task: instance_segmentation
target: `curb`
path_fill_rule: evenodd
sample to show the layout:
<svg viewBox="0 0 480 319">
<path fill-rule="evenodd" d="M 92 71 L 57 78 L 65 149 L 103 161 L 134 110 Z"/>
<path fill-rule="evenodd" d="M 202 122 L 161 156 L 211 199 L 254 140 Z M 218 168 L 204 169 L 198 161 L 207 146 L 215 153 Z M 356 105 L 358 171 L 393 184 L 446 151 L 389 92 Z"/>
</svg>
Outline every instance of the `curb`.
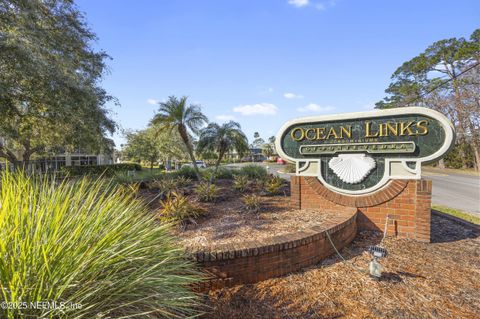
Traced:
<svg viewBox="0 0 480 319">
<path fill-rule="evenodd" d="M 460 224 L 466 227 L 474 229 L 478 231 L 480 231 L 480 225 L 477 225 L 462 219 L 445 213 L 432 209 L 431 210 L 432 214 L 435 215 L 440 216 Z"/>
</svg>

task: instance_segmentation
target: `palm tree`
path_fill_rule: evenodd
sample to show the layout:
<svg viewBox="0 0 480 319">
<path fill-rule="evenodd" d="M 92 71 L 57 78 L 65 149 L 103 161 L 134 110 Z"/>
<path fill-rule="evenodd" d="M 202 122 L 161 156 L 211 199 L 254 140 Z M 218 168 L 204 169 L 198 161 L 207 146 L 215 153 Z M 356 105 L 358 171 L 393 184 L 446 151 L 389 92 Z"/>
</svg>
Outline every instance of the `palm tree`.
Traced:
<svg viewBox="0 0 480 319">
<path fill-rule="evenodd" d="M 175 129 L 177 130 L 186 147 L 187 151 L 192 162 L 198 179 L 201 180 L 199 171 L 194 154 L 192 143 L 188 130 L 195 134 L 199 133 L 201 127 L 206 123 L 208 123 L 208 119 L 201 111 L 200 106 L 191 104 L 187 106 L 187 97 L 185 96 L 181 97 L 180 99 L 174 96 L 170 96 L 166 102 L 160 102 L 159 110 L 152 120 L 152 124 L 161 126 L 160 127 L 171 131 Z"/>
<path fill-rule="evenodd" d="M 232 121 L 227 122 L 222 125 L 215 123 L 211 123 L 200 132 L 198 146 L 197 144 L 197 149 L 200 153 L 206 151 L 211 151 L 217 153 L 217 158 L 214 173 L 211 177 L 216 176 L 217 171 L 223 157 L 229 150 L 236 150 L 240 155 L 248 150 L 248 139 L 242 131 L 239 123 Z"/>
</svg>

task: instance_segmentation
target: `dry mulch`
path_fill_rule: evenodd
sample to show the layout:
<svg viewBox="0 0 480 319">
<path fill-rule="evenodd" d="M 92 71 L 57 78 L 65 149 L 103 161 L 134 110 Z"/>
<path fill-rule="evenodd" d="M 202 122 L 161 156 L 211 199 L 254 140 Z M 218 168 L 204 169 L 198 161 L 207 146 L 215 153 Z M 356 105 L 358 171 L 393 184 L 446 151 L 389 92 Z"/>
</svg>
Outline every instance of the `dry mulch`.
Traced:
<svg viewBox="0 0 480 319">
<path fill-rule="evenodd" d="M 292 210 L 290 206 L 289 185 L 285 185 L 279 195 L 273 196 L 260 195 L 261 203 L 261 209 L 259 213 L 246 212 L 242 199 L 245 194 L 261 194 L 262 188 L 252 184 L 247 192 L 241 193 L 233 189 L 231 180 L 218 180 L 216 184 L 218 188 L 218 198 L 212 203 L 199 203 L 193 191 L 195 184 L 181 191 L 206 212 L 204 216 L 196 219 L 194 223 L 188 224 L 186 228 L 180 227 L 174 232 L 184 247 L 211 247 L 217 245 L 243 242 L 247 240 L 261 240 L 266 238 L 300 231 L 313 226 L 317 226 L 338 215 L 331 212 L 321 212 L 317 210 Z M 156 193 L 154 192 L 143 193 L 144 198 Z M 161 209 L 157 204 L 153 209 Z"/>
<path fill-rule="evenodd" d="M 203 318 L 393 318 L 480 318 L 480 232 L 455 223 L 440 216 L 432 216 L 432 243 L 423 243 L 402 239 L 387 238 L 383 243 L 391 255 L 379 261 L 384 267 L 384 277 L 380 280 L 374 280 L 364 273 L 368 268 L 370 256 L 365 250 L 368 245 L 377 244 L 381 238 L 381 234 L 374 232 L 361 232 L 353 242 L 341 252 L 348 262 L 343 262 L 336 256 L 332 256 L 318 265 L 297 273 L 251 285 L 244 285 L 212 292 L 205 298 L 209 307 L 208 314 Z"/>
</svg>

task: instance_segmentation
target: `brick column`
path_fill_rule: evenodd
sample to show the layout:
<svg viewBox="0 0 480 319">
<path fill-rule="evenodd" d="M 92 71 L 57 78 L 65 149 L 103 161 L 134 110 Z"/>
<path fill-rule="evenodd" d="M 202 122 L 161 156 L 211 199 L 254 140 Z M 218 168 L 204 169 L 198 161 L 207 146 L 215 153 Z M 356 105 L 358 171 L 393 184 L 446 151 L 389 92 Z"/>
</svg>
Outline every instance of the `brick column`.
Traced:
<svg viewBox="0 0 480 319">
<path fill-rule="evenodd" d="M 301 209 L 301 177 L 299 176 L 291 176 L 291 203 L 291 207 L 295 209 Z"/>
</svg>

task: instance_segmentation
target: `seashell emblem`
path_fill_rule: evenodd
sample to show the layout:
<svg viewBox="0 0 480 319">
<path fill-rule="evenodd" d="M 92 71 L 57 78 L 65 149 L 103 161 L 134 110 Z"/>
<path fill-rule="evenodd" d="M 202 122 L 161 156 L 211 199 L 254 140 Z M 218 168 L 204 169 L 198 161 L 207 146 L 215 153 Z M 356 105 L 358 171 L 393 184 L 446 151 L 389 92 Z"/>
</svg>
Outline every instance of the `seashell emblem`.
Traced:
<svg viewBox="0 0 480 319">
<path fill-rule="evenodd" d="M 375 160 L 371 157 L 364 154 L 341 154 L 336 157 L 332 158 L 329 162 L 329 166 L 338 177 L 344 182 L 351 184 L 359 183 L 365 179 L 371 171 L 375 168 L 376 164 Z"/>
</svg>

